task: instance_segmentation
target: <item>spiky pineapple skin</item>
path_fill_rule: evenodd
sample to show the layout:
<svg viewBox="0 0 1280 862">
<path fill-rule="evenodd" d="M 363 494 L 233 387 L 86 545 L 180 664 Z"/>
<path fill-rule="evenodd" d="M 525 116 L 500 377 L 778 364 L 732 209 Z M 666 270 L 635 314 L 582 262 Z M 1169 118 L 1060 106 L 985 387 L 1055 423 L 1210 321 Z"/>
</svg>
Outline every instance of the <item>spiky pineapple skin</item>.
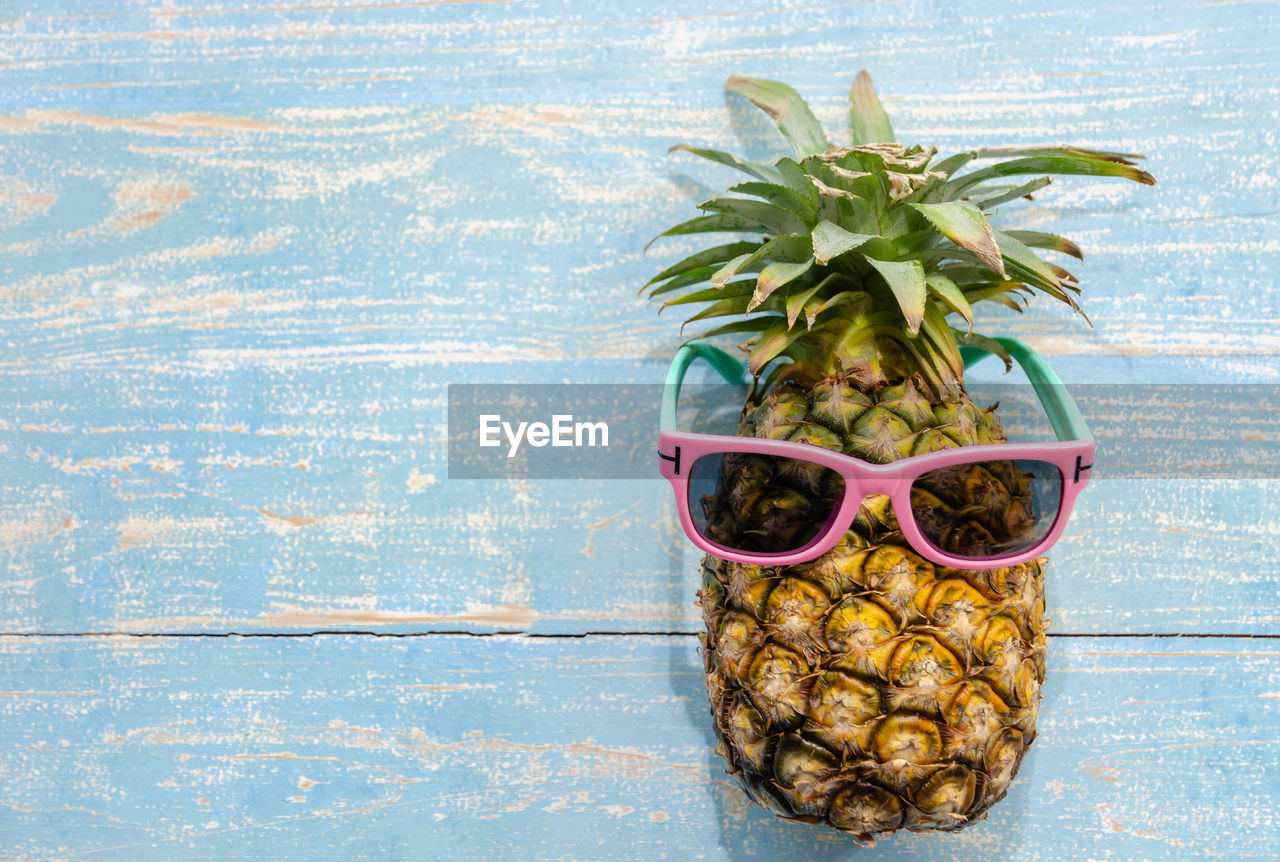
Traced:
<svg viewBox="0 0 1280 862">
<path fill-rule="evenodd" d="M 1004 796 L 1034 735 L 1045 667 L 1044 558 L 1000 569 L 958 570 L 933 565 L 906 546 L 886 497 L 867 498 L 854 524 L 836 548 L 812 562 L 772 569 L 704 557 L 699 601 L 706 626 L 703 650 L 708 695 L 721 755 L 750 798 L 784 818 L 827 824 L 865 841 L 900 828 L 956 830 L 983 818 L 990 807 Z M 785 383 L 745 410 L 739 434 L 807 442 L 880 463 L 935 449 L 1004 441 L 993 409 L 979 410 L 962 389 L 934 402 L 911 382 L 865 390 L 848 378 L 823 380 L 812 386 Z M 730 508 L 741 512 L 743 488 Z"/>
</svg>

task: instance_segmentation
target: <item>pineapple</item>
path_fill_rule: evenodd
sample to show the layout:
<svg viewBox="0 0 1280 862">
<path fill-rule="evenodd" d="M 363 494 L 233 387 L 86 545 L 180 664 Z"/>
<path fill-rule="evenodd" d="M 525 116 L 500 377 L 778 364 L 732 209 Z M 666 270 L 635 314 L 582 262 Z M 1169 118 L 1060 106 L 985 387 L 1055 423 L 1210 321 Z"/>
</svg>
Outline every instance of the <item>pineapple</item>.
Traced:
<svg viewBox="0 0 1280 862">
<path fill-rule="evenodd" d="M 851 87 L 852 146 L 831 145 L 808 106 L 786 84 L 734 76 L 726 86 L 771 115 L 795 152 L 768 166 L 707 148 L 676 147 L 742 171 L 751 178 L 699 207 L 706 213 L 659 236 L 732 232 L 741 238 L 697 252 L 660 273 L 647 286 L 668 305 L 703 304 L 688 322 L 733 317 L 702 335 L 745 334 L 749 369 L 757 378 L 741 414 L 739 435 L 799 441 L 880 463 L 944 448 L 1005 441 L 994 407 L 977 406 L 964 390 L 962 344 L 1007 356 L 996 342 L 973 332 L 973 304 L 989 300 L 1020 310 L 1028 297 L 1041 292 L 1078 310 L 1078 280 L 1034 249 L 1082 256 L 1076 245 L 1051 233 L 996 229 L 988 219 L 999 205 L 1025 198 L 1050 183 L 1049 173 L 1117 177 L 1154 184 L 1127 154 L 1058 146 L 977 149 L 937 160 L 935 148 L 898 144 L 865 70 Z M 1004 796 L 1035 733 L 1040 690 L 1045 674 L 1044 558 L 1001 569 L 957 570 L 933 565 L 907 547 L 886 498 L 869 496 L 837 548 L 806 564 L 770 568 L 704 557 L 699 601 L 707 630 L 702 639 L 707 687 L 720 753 L 751 799 L 784 818 L 828 825 L 865 841 L 896 830 L 957 830 L 978 820 Z M 803 475 L 780 475 L 772 462 L 743 455 L 727 459 L 716 492 L 702 499 L 709 531 L 744 547 L 752 535 L 783 536 L 779 548 L 803 544 L 789 536 L 814 534 L 831 492 Z M 946 476 L 920 500 L 957 541 L 1017 529 L 1026 493 L 1018 473 L 996 468 Z"/>
</svg>

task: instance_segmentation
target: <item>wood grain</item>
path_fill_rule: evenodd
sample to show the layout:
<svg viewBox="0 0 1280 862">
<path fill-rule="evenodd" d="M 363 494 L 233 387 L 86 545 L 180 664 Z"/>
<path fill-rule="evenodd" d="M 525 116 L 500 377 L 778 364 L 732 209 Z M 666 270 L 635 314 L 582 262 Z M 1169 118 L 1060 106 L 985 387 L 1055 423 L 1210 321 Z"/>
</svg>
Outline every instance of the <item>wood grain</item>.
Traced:
<svg viewBox="0 0 1280 862">
<path fill-rule="evenodd" d="M 642 255 L 643 243 L 728 179 L 725 172 L 664 151 L 679 140 L 777 152 L 777 134 L 720 90 L 729 72 L 767 73 L 796 83 L 834 131 L 852 70 L 871 66 L 902 137 L 952 146 L 1051 139 L 1150 151 L 1155 189 L 1084 179 L 1062 181 L 1033 204 L 1009 209 L 1008 224 L 1059 229 L 1082 242 L 1091 330 L 1043 302 L 1023 318 L 988 312 L 985 325 L 1025 336 L 1081 376 L 1108 382 L 1280 380 L 1280 301 L 1274 283 L 1275 157 L 1255 119 L 1274 110 L 1272 4 L 1178 5 L 1161 16 L 1094 3 L 1021 15 L 997 6 L 960 21 L 924 4 L 732 4 L 691 14 L 678 4 L 657 2 L 576 9 L 561 3 L 305 4 L 275 8 L 127 4 L 83 15 L 77 3 L 16 9 L 0 26 L 0 77 L 8 97 L 0 112 L 0 317 L 5 333 L 0 375 L 0 549 L 11 577 L 1 586 L 0 627 L 10 632 L 357 629 L 688 630 L 693 624 L 689 564 L 660 486 L 458 484 L 444 479 L 444 388 L 449 382 L 658 380 L 678 327 L 633 293 L 682 243 Z M 1147 485 L 1093 493 L 1055 560 L 1059 622 L 1070 631 L 1276 631 L 1275 504 L 1267 485 L 1214 482 L 1171 494 Z"/>
<path fill-rule="evenodd" d="M 1042 302 L 1023 316 L 984 310 L 980 328 L 1026 337 L 1073 383 L 1280 383 L 1276 3 L 1184 0 L 1156 7 L 1083 0 L 1061 4 L 724 0 L 575 3 L 571 0 L 239 3 L 6 3 L 0 17 L 0 859 L 390 858 L 851 858 L 848 842 L 749 810 L 714 758 L 695 651 L 694 562 L 660 482 L 464 482 L 446 479 L 446 386 L 452 382 L 657 382 L 680 327 L 634 291 L 689 244 L 643 245 L 733 178 L 666 148 L 682 141 L 775 156 L 783 146 L 766 122 L 722 93 L 728 74 L 755 74 L 795 84 L 833 135 L 844 128 L 845 87 L 860 67 L 870 68 L 901 138 L 942 147 L 1057 141 L 1146 152 L 1156 188 L 1067 178 L 1000 216 L 1005 226 L 1060 231 L 1084 247 L 1084 300 L 1093 328 Z M 1049 610 L 1054 638 L 1041 737 L 1014 790 L 986 823 L 958 836 L 899 836 L 858 858 L 1085 859 L 1277 858 L 1279 745 L 1280 509 L 1273 481 L 1098 478 L 1051 557 Z M 578 636 L 591 631 L 673 633 L 666 638 Z M 1212 635 L 1204 638 L 1092 636 L 1139 633 Z M 476 637 L 504 630 L 554 637 Z M 375 633 L 293 638 L 320 630 Z"/>
<path fill-rule="evenodd" d="M 338 858 L 589 859 L 610 856 L 653 859 L 908 859 L 1023 860 L 1273 858 L 1280 793 L 1280 655 L 1273 642 L 1153 638 L 1053 639 L 1039 738 L 1009 795 L 984 822 L 956 835 L 899 835 L 863 852 L 837 834 L 781 822 L 745 801 L 714 756 L 696 642 L 692 637 L 479 638 L 462 635 L 412 638 L 2 638 L 6 688 L 0 695 L 0 827 L 6 859 Z"/>
</svg>

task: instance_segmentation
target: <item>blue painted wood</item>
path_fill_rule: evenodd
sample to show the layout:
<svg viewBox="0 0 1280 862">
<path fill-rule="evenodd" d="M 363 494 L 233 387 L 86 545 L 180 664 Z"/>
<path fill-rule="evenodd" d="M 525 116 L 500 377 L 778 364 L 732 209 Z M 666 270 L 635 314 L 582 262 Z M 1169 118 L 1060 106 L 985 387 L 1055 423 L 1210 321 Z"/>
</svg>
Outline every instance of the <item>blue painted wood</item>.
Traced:
<svg viewBox="0 0 1280 862">
<path fill-rule="evenodd" d="M 870 65 L 902 137 L 959 146 L 1055 139 L 1149 151 L 1155 189 L 1069 179 L 1007 216 L 1011 225 L 1060 229 L 1083 243 L 1090 330 L 1043 303 L 1024 318 L 988 311 L 988 324 L 1022 336 L 1087 378 L 1111 381 L 1277 380 L 1274 153 L 1258 140 L 1274 103 L 1273 4 L 1173 5 L 1158 16 L 1095 2 L 1063 11 L 976 10 L 962 22 L 928 2 L 842 7 L 736 3 L 690 15 L 679 3 L 593 4 L 538 2 L 265 9 L 128 3 L 83 16 L 81 3 L 13 5 L 1 26 L 0 311 L 5 337 L 0 389 L 0 551 L 11 576 L 0 588 L 0 626 L 6 631 L 380 629 L 686 630 L 693 626 L 688 552 L 674 537 L 662 487 L 472 485 L 444 480 L 443 391 L 448 381 L 645 379 L 640 358 L 670 355 L 678 327 L 633 290 L 685 245 L 675 240 L 643 256 L 642 245 L 730 175 L 664 149 L 682 140 L 774 153 L 781 144 L 767 124 L 720 92 L 729 72 L 768 74 L 796 83 L 834 134 L 851 72 Z M 1099 486 L 1055 557 L 1057 620 L 1072 631 L 1276 631 L 1275 504 L 1266 486 L 1226 482 L 1180 489 Z"/>
<path fill-rule="evenodd" d="M 1275 4 L 1175 2 L 1156 9 L 1087 0 L 1062 9 L 1014 4 L 724 2 L 447 2 L 435 4 L 6 3 L 0 34 L 0 632 L 455 631 L 696 631 L 693 566 L 660 483 L 464 483 L 445 479 L 445 386 L 452 381 L 657 381 L 679 324 L 634 291 L 690 244 L 643 245 L 732 177 L 665 148 L 682 140 L 772 155 L 782 146 L 768 124 L 721 93 L 729 73 L 763 74 L 797 85 L 831 132 L 843 128 L 844 89 L 859 67 L 870 67 L 901 137 L 943 147 L 1055 141 L 1147 151 L 1155 189 L 1070 179 L 1004 214 L 1008 226 L 1056 230 L 1080 241 L 1090 329 L 1043 302 L 1023 316 L 985 310 L 982 324 L 1029 340 L 1074 382 L 1279 382 Z M 690 638 L 34 638 L 0 638 L 0 858 L 346 858 L 357 854 L 467 858 L 848 858 L 847 843 L 746 810 L 713 757 Z M 1017 787 L 987 823 L 959 836 L 900 836 L 859 858 L 1084 859 L 1266 858 L 1277 854 L 1277 657 L 1266 640 L 1054 639 L 1041 737 Z M 1070 534 L 1054 551 L 1048 586 L 1053 632 L 1280 635 L 1280 509 L 1271 483 L 1223 479 L 1193 483 L 1101 479 L 1082 500 Z"/>
<path fill-rule="evenodd" d="M 836 832 L 781 822 L 745 801 L 713 752 L 699 657 L 693 637 L 482 638 L 455 636 L 396 638 L 342 637 L 231 639 L 3 638 L 5 689 L 0 695 L 0 824 L 5 858 L 170 860 L 203 858 L 678 859 L 904 859 L 1024 860 L 1270 858 L 1275 854 L 1280 791 L 1280 652 L 1268 642 L 1147 638 L 1053 639 L 1039 734 L 1008 797 L 984 821 L 959 834 L 895 835 L 864 851 Z"/>
</svg>

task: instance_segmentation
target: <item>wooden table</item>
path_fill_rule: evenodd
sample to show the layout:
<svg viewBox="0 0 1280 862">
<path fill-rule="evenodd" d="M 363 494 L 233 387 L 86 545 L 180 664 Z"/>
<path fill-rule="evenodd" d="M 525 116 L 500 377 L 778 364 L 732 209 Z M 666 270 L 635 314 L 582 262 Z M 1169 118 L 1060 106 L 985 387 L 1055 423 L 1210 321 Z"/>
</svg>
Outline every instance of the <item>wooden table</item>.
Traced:
<svg viewBox="0 0 1280 862">
<path fill-rule="evenodd" d="M 902 139 L 943 147 L 1057 141 L 1148 152 L 1156 188 L 1068 179 L 1007 217 L 1078 239 L 1092 330 L 1042 301 L 1024 316 L 984 312 L 986 327 L 1027 338 L 1076 382 L 1280 382 L 1278 6 L 1264 2 L 1078 5 L 776 2 L 547 2 L 309 3 L 273 6 L 47 1 L 5 4 L 0 23 L 0 563 L 0 858 L 15 859 L 1104 859 L 1280 859 L 1280 505 L 1274 480 L 1098 479 L 1052 558 L 1049 603 L 1053 623 L 1040 736 L 1009 796 L 986 821 L 958 835 L 898 835 L 864 851 L 834 832 L 780 822 L 744 802 L 714 754 L 697 652 L 696 555 L 679 534 L 664 482 L 449 481 L 444 440 L 446 384 L 503 381 L 658 381 L 679 325 L 634 291 L 683 245 L 641 255 L 644 244 L 729 176 L 665 149 L 684 141 L 775 155 L 781 142 L 721 89 L 735 71 L 795 84 L 834 135 L 853 73 L 869 66 Z"/>
</svg>

